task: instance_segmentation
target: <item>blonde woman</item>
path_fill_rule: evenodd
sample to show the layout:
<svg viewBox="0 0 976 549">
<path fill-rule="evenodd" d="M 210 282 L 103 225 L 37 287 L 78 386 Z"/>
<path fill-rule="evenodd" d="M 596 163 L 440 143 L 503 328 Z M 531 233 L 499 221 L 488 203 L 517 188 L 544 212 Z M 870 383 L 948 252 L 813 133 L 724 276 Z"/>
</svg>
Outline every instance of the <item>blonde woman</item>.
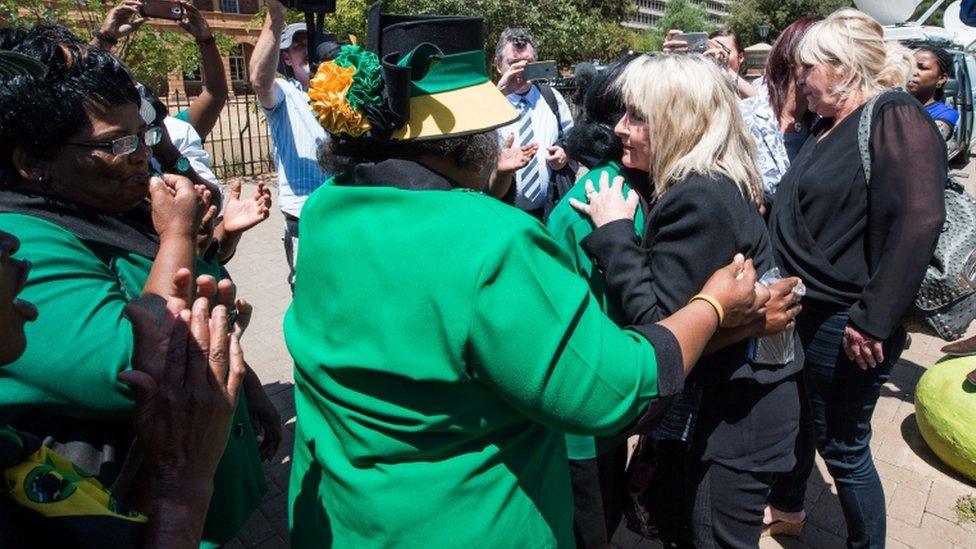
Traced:
<svg viewBox="0 0 976 549">
<path fill-rule="evenodd" d="M 636 58 L 619 77 L 627 112 L 614 129 L 624 146 L 622 165 L 649 173 L 651 191 L 644 202 L 647 209 L 643 238 L 635 237 L 633 218 L 640 199 L 634 190 L 625 199 L 620 179 L 611 185 L 604 178 L 598 191 L 587 182 L 587 204 L 574 200 L 570 204 L 589 217 L 596 228 L 580 244 L 605 276 L 608 297 L 631 324 L 663 319 L 686 305 L 714 269 L 738 252 L 754 259 L 759 274 L 773 267 L 773 252 L 758 208 L 762 194 L 753 141 L 745 128 L 733 89 L 713 62 L 690 55 L 664 55 Z M 664 424 L 651 435 L 658 445 L 659 464 L 651 488 L 654 513 L 663 541 L 680 545 L 755 547 L 761 534 L 763 510 L 773 475 L 791 470 L 799 415 L 799 400 L 796 381 L 800 360 L 772 365 L 756 365 L 748 359 L 748 338 L 782 330 L 798 312 L 792 292 L 795 279 L 776 286 L 768 308 L 782 307 L 781 325 L 771 318 L 740 329 L 720 332 L 709 345 L 710 354 L 702 358 Z"/>
<path fill-rule="evenodd" d="M 873 105 L 870 134 L 871 178 L 867 185 L 858 146 L 858 124 L 866 103 L 885 89 L 902 85 L 904 76 L 883 40 L 881 25 L 863 13 L 850 9 L 838 11 L 809 30 L 796 53 L 802 69 L 798 79 L 810 108 L 823 118 L 784 176 L 771 211 L 770 232 L 778 264 L 788 273 L 803 278 L 808 290 L 796 325 L 805 349 L 804 381 L 810 405 L 798 443 L 796 470 L 773 486 L 767 520 L 773 531 L 797 531 L 802 524 L 805 483 L 812 469 L 815 445 L 835 481 L 848 529 L 849 547 L 883 547 L 885 542 L 885 497 L 870 453 L 871 419 L 881 388 L 903 349 L 906 335 L 899 322 L 916 294 L 944 219 L 943 187 L 947 174 L 945 145 L 931 118 L 909 94 L 899 91 L 884 92 Z"/>
</svg>

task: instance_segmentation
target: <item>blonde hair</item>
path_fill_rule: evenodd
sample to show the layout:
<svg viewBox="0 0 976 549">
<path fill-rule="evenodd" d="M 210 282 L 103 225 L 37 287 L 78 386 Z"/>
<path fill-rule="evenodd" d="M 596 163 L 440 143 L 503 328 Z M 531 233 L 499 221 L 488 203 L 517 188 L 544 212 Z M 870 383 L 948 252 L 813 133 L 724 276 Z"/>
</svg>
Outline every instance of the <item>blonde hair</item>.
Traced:
<svg viewBox="0 0 976 549">
<path fill-rule="evenodd" d="M 899 43 L 891 43 L 887 45 L 886 64 L 886 70 L 892 71 L 892 82 L 888 82 L 888 87 L 894 87 L 905 89 L 908 82 L 914 74 L 916 62 L 913 50 Z"/>
<path fill-rule="evenodd" d="M 756 146 L 746 127 L 739 109 L 737 97 L 729 82 L 713 62 L 694 55 L 644 55 L 631 62 L 620 76 L 617 83 L 627 105 L 643 115 L 647 122 L 652 151 L 649 169 L 655 196 L 659 197 L 675 183 L 695 174 L 710 177 L 725 176 L 736 184 L 741 194 L 757 204 L 761 203 L 763 194 L 756 162 Z"/>
<path fill-rule="evenodd" d="M 874 19 L 862 12 L 851 8 L 836 11 L 810 28 L 799 45 L 796 56 L 799 63 L 806 65 L 824 64 L 832 68 L 838 79 L 832 91 L 844 101 L 858 94 L 863 102 L 886 87 L 902 87 L 907 80 L 904 76 L 904 70 L 900 63 L 890 63 L 889 50 L 897 50 L 898 45 L 884 42 L 883 27 Z"/>
</svg>

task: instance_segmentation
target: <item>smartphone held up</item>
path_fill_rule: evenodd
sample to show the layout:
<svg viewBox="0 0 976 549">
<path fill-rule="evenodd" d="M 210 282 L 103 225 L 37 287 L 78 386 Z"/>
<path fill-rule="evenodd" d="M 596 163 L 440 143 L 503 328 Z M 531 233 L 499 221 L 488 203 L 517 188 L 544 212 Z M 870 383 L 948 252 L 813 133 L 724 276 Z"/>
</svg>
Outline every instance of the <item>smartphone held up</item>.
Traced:
<svg viewBox="0 0 976 549">
<path fill-rule="evenodd" d="M 179 21 L 183 19 L 185 11 L 183 4 L 178 0 L 143 0 L 142 5 L 139 10 L 142 17 Z"/>
</svg>

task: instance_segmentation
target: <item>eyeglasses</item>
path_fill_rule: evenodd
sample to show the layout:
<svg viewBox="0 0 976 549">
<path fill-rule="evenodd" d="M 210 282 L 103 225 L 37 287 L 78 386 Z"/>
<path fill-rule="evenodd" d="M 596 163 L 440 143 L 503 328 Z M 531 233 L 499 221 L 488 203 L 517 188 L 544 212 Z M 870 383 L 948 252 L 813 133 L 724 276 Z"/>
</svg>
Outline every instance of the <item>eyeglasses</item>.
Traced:
<svg viewBox="0 0 976 549">
<path fill-rule="evenodd" d="M 69 142 L 65 144 L 70 145 L 92 148 L 109 149 L 114 155 L 119 156 L 129 154 L 135 151 L 138 147 L 140 143 L 144 143 L 147 147 L 152 147 L 156 145 L 161 141 L 162 135 L 162 130 L 158 127 L 152 127 L 136 134 L 118 138 L 108 142 Z"/>
</svg>

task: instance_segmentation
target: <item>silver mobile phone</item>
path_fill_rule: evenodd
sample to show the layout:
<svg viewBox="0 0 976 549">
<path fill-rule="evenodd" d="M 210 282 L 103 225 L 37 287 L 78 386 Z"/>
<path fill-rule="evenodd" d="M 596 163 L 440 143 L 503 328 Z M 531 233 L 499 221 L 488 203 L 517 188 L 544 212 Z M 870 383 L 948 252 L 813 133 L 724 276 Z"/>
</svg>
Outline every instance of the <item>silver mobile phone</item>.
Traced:
<svg viewBox="0 0 976 549">
<path fill-rule="evenodd" d="M 692 32 L 690 33 L 684 33 L 674 37 L 674 40 L 678 40 L 685 41 L 688 45 L 688 49 L 690 53 L 695 53 L 700 54 L 705 52 L 708 48 L 708 32 Z"/>
<path fill-rule="evenodd" d="M 555 61 L 544 61 L 542 62 L 535 62 L 526 64 L 522 74 L 524 80 L 530 81 L 543 80 L 550 80 L 555 78 L 557 73 Z"/>
</svg>

